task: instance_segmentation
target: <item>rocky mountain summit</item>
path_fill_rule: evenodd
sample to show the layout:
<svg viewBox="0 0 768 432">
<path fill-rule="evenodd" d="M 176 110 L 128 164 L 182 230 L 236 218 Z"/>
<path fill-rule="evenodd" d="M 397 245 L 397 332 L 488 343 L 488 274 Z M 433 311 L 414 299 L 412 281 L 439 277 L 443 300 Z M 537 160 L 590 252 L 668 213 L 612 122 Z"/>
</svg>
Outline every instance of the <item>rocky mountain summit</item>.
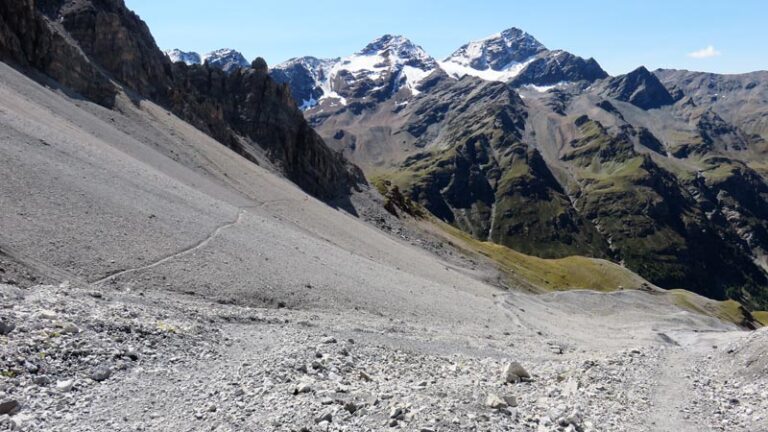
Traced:
<svg viewBox="0 0 768 432">
<path fill-rule="evenodd" d="M 250 67 L 251 63 L 238 51 L 231 49 L 218 49 L 202 56 L 202 62 L 207 63 L 211 66 L 222 70 L 227 73 L 230 73 L 238 69 L 245 69 Z"/>
<path fill-rule="evenodd" d="M 503 71 L 513 65 L 524 63 L 533 57 L 547 50 L 541 43 L 528 33 L 516 28 L 510 28 L 492 36 L 463 45 L 444 61 L 471 68 L 478 71 L 488 70 Z"/>
<path fill-rule="evenodd" d="M 648 110 L 673 104 L 675 101 L 673 97 L 656 76 L 643 67 L 641 67 L 629 73 L 609 80 L 604 84 L 605 88 L 604 92 L 606 96 L 623 101 L 628 102 L 644 110 Z"/>
<path fill-rule="evenodd" d="M 608 76 L 594 59 L 586 60 L 564 51 L 550 51 L 531 35 L 517 28 L 510 28 L 496 35 L 466 44 L 457 50 L 440 64 L 445 71 L 456 78 L 460 78 L 465 75 L 476 76 L 484 79 L 510 82 L 517 86 L 526 85 L 548 86 L 566 82 L 578 82 L 583 81 L 589 83 Z"/>
<path fill-rule="evenodd" d="M 202 58 L 199 53 L 193 52 L 185 52 L 177 49 L 170 50 L 164 51 L 165 55 L 174 63 L 178 62 L 182 62 L 189 66 L 202 64 Z"/>
<path fill-rule="evenodd" d="M 335 67 L 342 59 L 320 59 L 313 57 L 302 57 L 289 60 L 273 67 L 270 71 L 270 75 L 276 82 L 289 84 L 293 96 L 302 111 L 306 110 L 318 104 L 321 99 L 332 96 L 330 74 Z"/>
</svg>

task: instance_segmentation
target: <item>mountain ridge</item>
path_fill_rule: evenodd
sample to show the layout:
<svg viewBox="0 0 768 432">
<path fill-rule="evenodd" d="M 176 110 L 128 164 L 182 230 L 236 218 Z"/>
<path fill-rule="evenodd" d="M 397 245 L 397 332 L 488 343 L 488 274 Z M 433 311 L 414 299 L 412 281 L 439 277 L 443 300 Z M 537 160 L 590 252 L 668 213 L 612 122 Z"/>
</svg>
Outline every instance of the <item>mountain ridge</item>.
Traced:
<svg viewBox="0 0 768 432">
<path fill-rule="evenodd" d="M 466 74 L 486 80 L 508 82 L 515 86 L 533 85 L 546 86 L 577 82 L 588 84 L 608 76 L 594 59 L 584 59 L 561 50 L 550 51 L 528 33 L 513 27 L 492 36 L 465 44 L 441 62 L 426 53 L 422 48 L 403 36 L 386 34 L 373 40 L 355 54 L 337 59 L 320 59 L 310 56 L 294 58 L 273 66 L 270 73 L 279 81 L 289 84 L 299 106 L 305 111 L 314 107 L 324 98 L 334 99 L 337 106 L 346 104 L 345 90 L 339 92 L 333 78 L 336 74 L 349 75 L 363 71 L 371 75 L 377 74 L 376 63 L 365 63 L 365 58 L 391 48 L 388 43 L 395 41 L 406 66 L 413 66 L 410 78 L 406 70 L 404 81 L 412 97 L 420 92 L 419 85 L 429 77 L 436 79 L 440 75 L 446 75 L 458 80 Z M 390 83 L 392 96 L 402 87 L 403 83 Z M 312 59 L 313 65 L 303 64 L 302 60 Z M 317 65 L 322 65 L 321 70 L 319 74 Z"/>
</svg>

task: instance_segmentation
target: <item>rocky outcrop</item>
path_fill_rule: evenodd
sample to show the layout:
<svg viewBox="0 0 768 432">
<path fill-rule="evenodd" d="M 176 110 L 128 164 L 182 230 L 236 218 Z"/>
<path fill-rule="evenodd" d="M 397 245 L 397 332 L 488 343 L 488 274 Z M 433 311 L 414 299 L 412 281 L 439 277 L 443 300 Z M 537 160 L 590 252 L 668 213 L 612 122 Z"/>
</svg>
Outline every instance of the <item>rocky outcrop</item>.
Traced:
<svg viewBox="0 0 768 432">
<path fill-rule="evenodd" d="M 271 76 L 277 83 L 287 83 L 291 90 L 291 92 L 298 105 L 308 108 L 319 101 L 325 93 L 320 84 L 328 80 L 330 69 L 339 59 L 324 60 L 311 57 L 303 57 L 290 60 L 276 66 L 269 71 Z"/>
<path fill-rule="evenodd" d="M 341 155 L 330 150 L 310 126 L 297 108 L 287 87 L 275 84 L 269 77 L 265 62 L 257 60 L 254 64 L 255 68 L 241 69 L 228 73 L 218 69 L 201 66 L 187 66 L 178 62 L 174 67 L 175 84 L 171 97 L 170 105 L 173 111 L 180 113 L 191 123 L 248 158 L 252 150 L 249 146 L 256 144 L 266 150 L 268 156 L 280 166 L 288 177 L 309 193 L 324 198 L 332 198 L 341 194 L 352 185 L 364 182 L 363 174 L 355 167 L 347 163 Z"/>
<path fill-rule="evenodd" d="M 564 51 L 550 51 L 545 54 L 540 55 L 524 67 L 518 75 L 510 81 L 513 86 L 529 85 L 547 86 L 565 82 L 583 82 L 590 83 L 607 77 L 608 75 L 593 58 L 584 59 Z"/>
<path fill-rule="evenodd" d="M 94 63 L 108 72 L 111 77 L 147 98 L 162 102 L 166 96 L 172 83 L 170 64 L 167 58 L 157 47 L 147 25 L 120 0 L 79 0 L 77 1 L 63 1 L 57 12 L 50 11 L 50 18 L 58 21 L 79 47 Z"/>
<path fill-rule="evenodd" d="M 710 108 L 698 115 L 695 121 L 697 130 L 700 134 L 705 148 L 710 149 L 716 146 L 721 150 L 726 152 L 731 151 L 740 151 L 747 150 L 750 146 L 750 137 L 733 125 L 727 122 Z"/>
</svg>

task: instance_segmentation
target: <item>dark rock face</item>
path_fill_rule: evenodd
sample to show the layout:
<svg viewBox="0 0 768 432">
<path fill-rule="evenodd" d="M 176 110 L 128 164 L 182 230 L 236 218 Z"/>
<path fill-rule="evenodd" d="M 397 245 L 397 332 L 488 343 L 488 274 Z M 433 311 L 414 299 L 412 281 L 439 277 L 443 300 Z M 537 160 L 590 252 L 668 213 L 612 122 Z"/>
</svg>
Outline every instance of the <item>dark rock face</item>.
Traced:
<svg viewBox="0 0 768 432">
<path fill-rule="evenodd" d="M 292 95 L 298 104 L 306 103 L 319 100 L 324 94 L 323 90 L 318 86 L 318 82 L 325 79 L 325 75 L 317 76 L 324 72 L 320 69 L 316 69 L 311 66 L 314 65 L 319 66 L 320 60 L 311 57 L 296 59 L 272 70 L 270 74 L 275 81 L 282 84 L 288 84 L 291 90 Z"/>
<path fill-rule="evenodd" d="M 341 194 L 351 185 L 364 182 L 364 178 L 357 168 L 346 163 L 341 155 L 331 151 L 309 125 L 295 105 L 288 88 L 274 83 L 269 77 L 266 69 L 241 69 L 228 74 L 223 71 L 202 66 L 188 66 L 178 63 L 174 67 L 175 84 L 171 99 L 171 106 L 174 112 L 181 112 L 189 122 L 249 158 L 248 144 L 239 137 L 244 136 L 265 149 L 272 160 L 279 164 L 289 178 L 311 194 L 325 198 L 332 198 Z M 219 120 L 211 121 L 210 112 L 215 112 Z"/>
<path fill-rule="evenodd" d="M 710 149 L 718 144 L 723 151 L 738 151 L 747 150 L 750 143 L 750 138 L 736 127 L 728 123 L 715 112 L 711 109 L 706 109 L 698 118 L 696 125 L 702 139 L 705 148 Z"/>
<path fill-rule="evenodd" d="M 100 0 L 98 1 L 68 1 L 59 9 L 58 18 L 70 36 L 76 40 L 80 48 L 98 65 L 108 71 L 111 76 L 143 96 L 153 100 L 161 100 L 167 94 L 171 81 L 169 60 L 157 47 L 146 24 L 134 13 L 126 8 L 122 0 Z"/>
<path fill-rule="evenodd" d="M 668 91 L 655 75 L 651 74 L 645 67 L 641 67 L 629 73 L 610 79 L 605 85 L 604 94 L 613 98 L 627 102 L 646 110 L 673 104 L 675 101 Z"/>
<path fill-rule="evenodd" d="M 665 148 L 663 144 L 654 135 L 654 134 L 644 127 L 640 127 L 637 132 L 638 136 L 638 140 L 640 144 L 660 154 L 665 154 Z"/>
<path fill-rule="evenodd" d="M 607 100 L 604 100 L 599 102 L 595 105 L 606 111 L 616 116 L 622 120 L 622 121 L 626 121 L 621 113 L 611 102 Z M 578 123 L 577 126 L 581 126 Z"/>
<path fill-rule="evenodd" d="M 269 79 L 265 62 L 255 63 L 256 69 L 236 69 L 227 73 L 219 69 L 202 66 L 186 67 L 182 62 L 174 65 L 157 47 L 145 23 L 135 14 L 126 8 L 122 0 L 57 0 L 43 1 L 21 0 L 0 3 L 0 59 L 46 75 L 64 86 L 101 105 L 112 108 L 116 94 L 123 90 L 112 83 L 111 78 L 122 84 L 132 98 L 147 98 L 167 107 L 182 118 L 252 160 L 252 146 L 263 147 L 272 161 L 284 170 L 285 174 L 308 192 L 325 199 L 336 198 L 364 180 L 361 173 L 325 146 L 323 141 L 309 126 L 293 102 L 288 89 Z"/>
<path fill-rule="evenodd" d="M 510 83 L 515 86 L 530 84 L 543 86 L 556 84 L 562 82 L 586 82 L 590 83 L 607 77 L 608 75 L 594 59 L 584 59 L 564 51 L 550 51 L 539 56 L 524 68 Z"/>
<path fill-rule="evenodd" d="M 82 53 L 79 49 L 68 42 L 65 36 L 54 29 L 50 24 L 49 18 L 38 11 L 33 0 L 0 1 L 0 59 L 18 65 L 26 70 L 34 70 L 46 75 L 87 98 L 105 106 L 111 106 L 118 90 Z M 58 2 L 38 2 L 37 6 L 45 11 L 53 9 Z"/>
</svg>

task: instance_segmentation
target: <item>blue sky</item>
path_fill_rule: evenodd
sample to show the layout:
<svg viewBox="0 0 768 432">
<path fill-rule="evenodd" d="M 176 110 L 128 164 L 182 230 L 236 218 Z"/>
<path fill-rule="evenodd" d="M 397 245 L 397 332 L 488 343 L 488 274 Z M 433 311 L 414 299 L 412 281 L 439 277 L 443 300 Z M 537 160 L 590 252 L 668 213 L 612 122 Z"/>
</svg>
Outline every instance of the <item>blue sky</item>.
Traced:
<svg viewBox="0 0 768 432">
<path fill-rule="evenodd" d="M 371 40 L 385 33 L 402 34 L 421 46 L 434 57 L 441 59 L 466 42 L 512 27 L 518 27 L 532 34 L 550 49 L 563 49 L 584 57 L 593 57 L 611 74 L 625 73 L 640 65 L 653 69 L 661 67 L 731 73 L 768 69 L 768 0 L 697 1 L 687 0 L 612 0 L 547 1 L 457 0 L 393 0 L 372 2 L 363 0 L 282 0 L 269 2 L 246 0 L 126 0 L 127 5 L 139 14 L 149 25 L 160 47 L 205 52 L 224 47 L 237 49 L 250 59 L 262 55 L 271 65 L 302 54 L 323 57 L 345 56 L 359 50 Z"/>
</svg>

